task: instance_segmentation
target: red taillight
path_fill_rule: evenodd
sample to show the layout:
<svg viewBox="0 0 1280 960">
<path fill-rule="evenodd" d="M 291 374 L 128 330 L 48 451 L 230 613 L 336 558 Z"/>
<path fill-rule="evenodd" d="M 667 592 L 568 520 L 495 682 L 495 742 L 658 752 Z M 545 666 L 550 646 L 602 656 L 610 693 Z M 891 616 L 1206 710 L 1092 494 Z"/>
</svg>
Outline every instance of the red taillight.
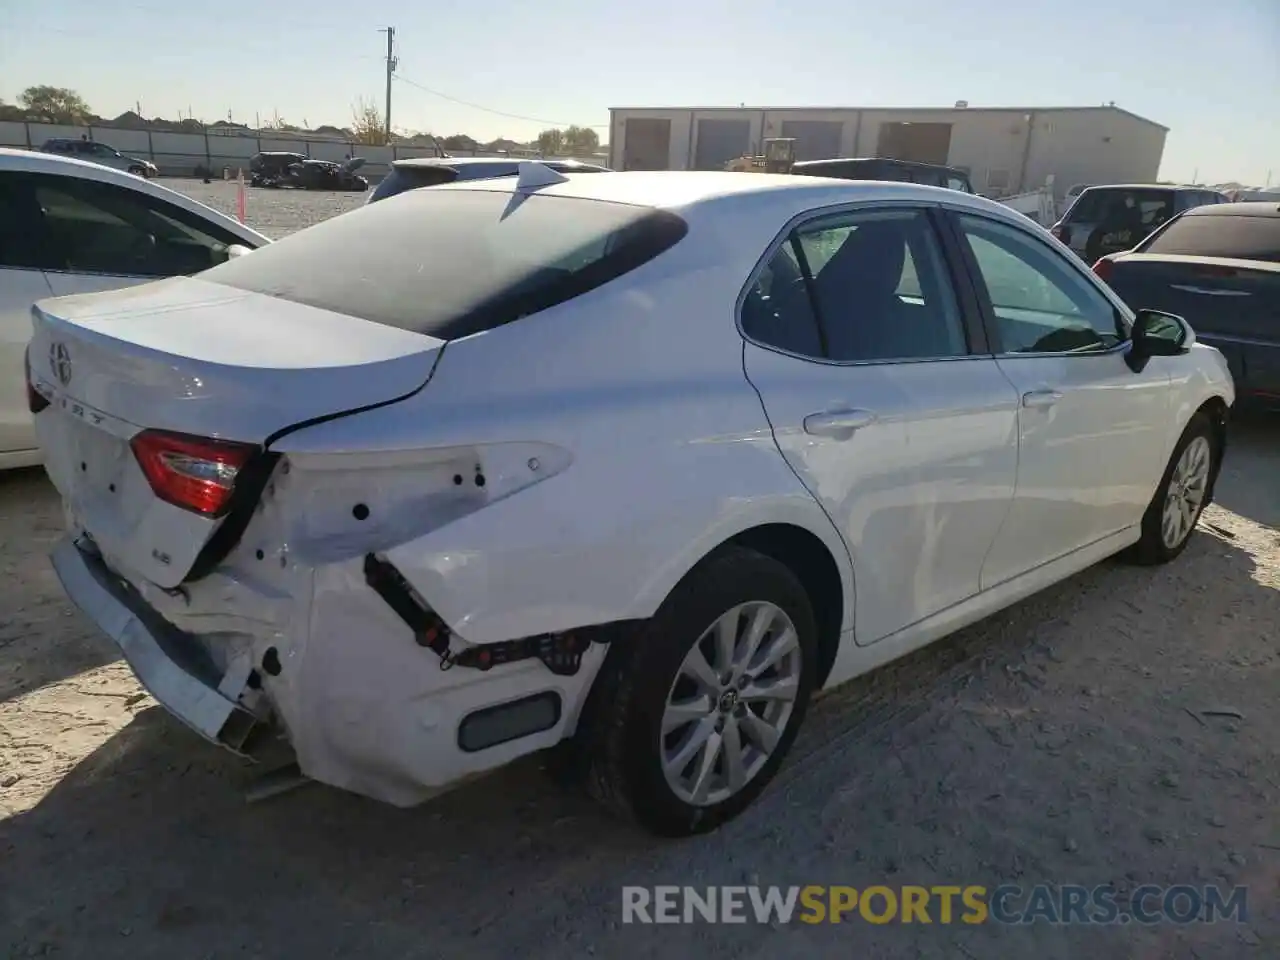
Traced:
<svg viewBox="0 0 1280 960">
<path fill-rule="evenodd" d="M 1097 260 L 1093 265 L 1092 269 L 1095 274 L 1106 283 L 1114 271 L 1114 262 L 1106 256 Z"/>
<path fill-rule="evenodd" d="M 29 411 L 33 414 L 39 413 L 50 405 L 50 401 L 36 389 L 32 380 L 30 358 L 29 354 L 30 350 L 29 345 L 24 353 L 24 373 Z"/>
<path fill-rule="evenodd" d="M 221 516 L 229 505 L 237 476 L 256 451 L 257 446 L 156 430 L 144 430 L 132 439 L 130 445 L 143 472 L 157 497 L 176 506 L 210 517 Z"/>
</svg>

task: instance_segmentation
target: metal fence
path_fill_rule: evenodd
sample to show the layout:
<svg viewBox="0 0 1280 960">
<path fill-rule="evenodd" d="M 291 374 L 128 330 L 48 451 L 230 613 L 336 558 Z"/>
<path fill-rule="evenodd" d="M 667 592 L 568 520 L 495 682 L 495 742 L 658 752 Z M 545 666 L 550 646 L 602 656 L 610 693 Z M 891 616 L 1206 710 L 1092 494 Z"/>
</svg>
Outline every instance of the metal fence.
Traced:
<svg viewBox="0 0 1280 960">
<path fill-rule="evenodd" d="M 0 146 L 33 149 L 53 138 L 78 139 L 82 137 L 109 145 L 123 154 L 153 162 L 163 176 L 202 176 L 207 169 L 214 177 L 222 177 L 224 168 L 234 175 L 237 170 L 248 171 L 250 157 L 259 152 L 270 151 L 299 153 L 314 159 L 340 162 L 349 156 L 358 156 L 366 160 L 361 172 L 374 180 L 386 175 L 393 160 L 439 155 L 434 147 L 400 144 L 369 146 L 341 139 L 283 135 L 277 136 L 251 132 L 224 132 L 218 128 L 195 132 L 54 124 L 28 121 L 0 121 Z M 511 156 L 497 153 L 449 151 L 453 156 Z M 598 163 L 600 158 L 556 158 Z M 533 159 L 537 154 L 531 151 L 526 155 Z"/>
</svg>

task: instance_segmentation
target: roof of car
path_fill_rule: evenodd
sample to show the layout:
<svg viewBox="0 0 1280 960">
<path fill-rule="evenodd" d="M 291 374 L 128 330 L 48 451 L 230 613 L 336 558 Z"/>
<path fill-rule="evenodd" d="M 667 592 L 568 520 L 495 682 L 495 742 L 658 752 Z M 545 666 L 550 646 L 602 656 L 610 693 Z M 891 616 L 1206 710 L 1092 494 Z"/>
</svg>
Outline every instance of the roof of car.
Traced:
<svg viewBox="0 0 1280 960">
<path fill-rule="evenodd" d="M 865 157 L 863 158 L 833 158 L 820 160 L 800 161 L 793 164 L 793 168 L 805 168 L 825 165 L 844 164 L 889 164 L 908 167 L 944 171 L 960 174 L 964 172 L 958 168 L 942 164 L 892 158 Z"/>
<path fill-rule="evenodd" d="M 417 158 L 405 158 L 393 161 L 393 167 L 446 166 L 506 166 L 532 158 L 514 157 L 421 157 Z M 603 170 L 601 166 L 574 160 L 548 160 L 543 162 L 554 167 L 571 168 L 576 167 L 584 169 Z"/>
<path fill-rule="evenodd" d="M 137 177 L 114 168 L 68 156 L 14 148 L 0 148 L 0 168 L 33 172 L 46 172 L 88 176 L 92 178 L 133 185 L 137 182 Z"/>
<path fill-rule="evenodd" d="M 1227 216 L 1280 218 L 1280 205 L 1273 201 L 1246 201 L 1242 202 L 1213 204 L 1196 207 L 1186 211 L 1186 215 L 1205 216 Z"/>
<path fill-rule="evenodd" d="M 570 176 L 564 181 L 535 189 L 540 194 L 598 200 L 675 210 L 732 197 L 758 202 L 761 207 L 793 207 L 796 212 L 827 205 L 880 199 L 891 200 L 927 199 L 936 202 L 974 207 L 1018 223 L 1019 213 L 986 198 L 943 188 L 903 182 L 868 181 L 758 173 L 702 171 L 613 172 L 610 177 Z M 518 189 L 518 181 L 511 178 L 459 181 L 431 188 L 435 190 L 475 190 L 511 193 Z"/>
<path fill-rule="evenodd" d="M 1123 183 L 1119 184 L 1097 184 L 1084 188 L 1090 192 L 1108 190 L 1191 191 L 1218 193 L 1218 191 L 1208 187 L 1200 187 L 1182 184 L 1136 183 Z"/>
</svg>

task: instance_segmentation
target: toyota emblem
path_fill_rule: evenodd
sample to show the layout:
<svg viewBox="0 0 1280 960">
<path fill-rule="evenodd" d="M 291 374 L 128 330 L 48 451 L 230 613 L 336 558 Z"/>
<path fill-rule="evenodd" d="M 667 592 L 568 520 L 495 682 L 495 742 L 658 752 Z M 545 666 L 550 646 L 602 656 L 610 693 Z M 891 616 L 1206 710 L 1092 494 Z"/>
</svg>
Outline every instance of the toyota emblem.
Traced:
<svg viewBox="0 0 1280 960">
<path fill-rule="evenodd" d="M 64 387 L 68 385 L 72 377 L 72 365 L 68 347 L 63 343 L 59 342 L 51 345 L 49 356 L 51 369 L 58 380 Z"/>
</svg>

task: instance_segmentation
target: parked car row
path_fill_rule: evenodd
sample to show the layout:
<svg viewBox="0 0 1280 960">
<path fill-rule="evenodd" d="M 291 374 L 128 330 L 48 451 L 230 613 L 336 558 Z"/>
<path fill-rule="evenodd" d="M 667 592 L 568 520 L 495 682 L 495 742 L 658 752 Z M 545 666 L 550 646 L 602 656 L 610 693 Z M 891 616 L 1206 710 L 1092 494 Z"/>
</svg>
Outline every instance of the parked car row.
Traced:
<svg viewBox="0 0 1280 960">
<path fill-rule="evenodd" d="M 259 152 L 250 159 L 251 186 L 257 187 L 362 192 L 368 189 L 370 181 L 356 172 L 365 164 L 365 158 L 348 157 L 341 163 L 310 158 L 302 154 L 283 152 Z"/>
<path fill-rule="evenodd" d="M 913 650 L 1120 551 L 1151 565 L 1178 557 L 1214 490 L 1234 388 L 1226 360 L 1177 315 L 1132 308 L 1062 244 L 1009 208 L 958 189 L 817 177 L 671 172 L 583 176 L 535 162 L 486 180 L 437 161 L 396 167 L 399 183 L 364 207 L 275 242 L 234 241 L 164 207 L 189 242 L 141 215 L 132 226 L 165 248 L 170 279 L 82 296 L 34 300 L 23 400 L 70 524 L 53 562 L 68 595 L 116 644 L 141 681 L 170 712 L 213 743 L 250 754 L 260 733 L 284 731 L 309 777 L 406 806 L 534 750 L 555 748 L 601 799 L 660 834 L 703 832 L 743 811 L 778 772 L 815 694 Z M 26 215 L 44 223 L 59 206 L 38 194 Z M 151 264 L 150 242 L 111 240 Z M 117 173 L 77 169 L 67 176 L 101 182 Z M 445 171 L 450 182 L 408 189 Z"/>
<path fill-rule="evenodd" d="M 1226 357 L 1242 404 L 1280 409 L 1280 202 L 1241 202 L 1198 206 L 1173 217 L 1127 252 L 1106 254 L 1095 262 L 1093 270 L 1129 303 L 1141 303 L 1186 317 L 1202 341 L 1216 346 Z"/>
</svg>

